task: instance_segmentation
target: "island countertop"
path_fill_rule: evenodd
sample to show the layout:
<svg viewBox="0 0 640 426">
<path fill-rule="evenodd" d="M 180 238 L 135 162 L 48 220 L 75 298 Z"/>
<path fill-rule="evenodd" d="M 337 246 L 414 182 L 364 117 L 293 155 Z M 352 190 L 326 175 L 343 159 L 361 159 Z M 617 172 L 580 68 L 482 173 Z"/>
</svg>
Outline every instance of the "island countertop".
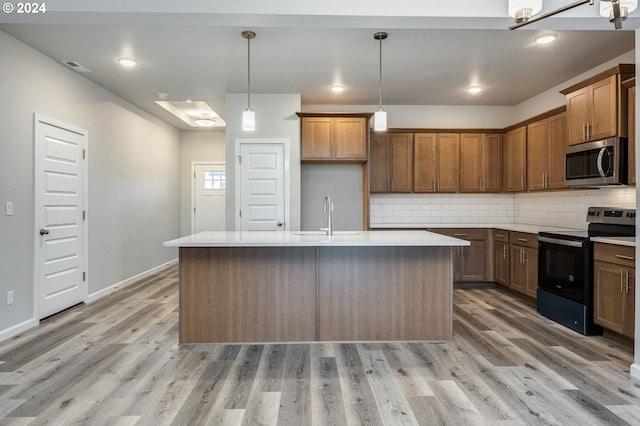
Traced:
<svg viewBox="0 0 640 426">
<path fill-rule="evenodd" d="M 168 241 L 162 244 L 167 247 L 282 247 L 327 246 L 362 247 L 366 246 L 379 247 L 389 246 L 424 247 L 439 247 L 470 246 L 468 241 L 424 231 L 336 231 L 330 236 L 320 231 L 278 231 L 228 232 L 205 231 Z"/>
</svg>

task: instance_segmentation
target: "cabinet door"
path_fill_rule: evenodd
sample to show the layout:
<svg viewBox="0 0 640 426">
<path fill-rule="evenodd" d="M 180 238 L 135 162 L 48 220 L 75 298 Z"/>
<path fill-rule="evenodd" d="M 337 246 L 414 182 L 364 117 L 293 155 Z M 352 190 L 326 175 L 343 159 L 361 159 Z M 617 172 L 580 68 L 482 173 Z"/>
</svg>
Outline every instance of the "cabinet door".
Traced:
<svg viewBox="0 0 640 426">
<path fill-rule="evenodd" d="M 548 150 L 548 122 L 546 119 L 531 124 L 527 126 L 527 143 L 528 165 L 528 190 L 541 190 L 546 188 L 546 178 L 548 170 L 549 153 Z"/>
<path fill-rule="evenodd" d="M 363 117 L 336 117 L 334 120 L 334 145 L 333 152 L 334 158 L 344 160 L 366 160 L 366 140 L 367 136 L 366 119 Z"/>
<path fill-rule="evenodd" d="M 549 137 L 548 141 L 549 145 L 548 151 L 549 155 L 549 164 L 547 182 L 547 189 L 556 189 L 565 188 L 564 180 L 565 168 L 565 152 L 567 145 L 567 124 L 566 113 L 561 113 L 548 118 L 548 133 Z"/>
<path fill-rule="evenodd" d="M 436 171 L 436 162 L 435 158 L 436 152 L 437 134 L 433 133 L 416 133 L 414 136 L 414 192 L 430 193 L 436 191 L 435 183 Z"/>
<path fill-rule="evenodd" d="M 636 165 L 635 156 L 636 135 L 635 112 L 636 110 L 635 105 L 636 87 L 634 86 L 628 89 L 628 182 L 631 186 L 636 184 L 636 174 L 635 169 Z"/>
<path fill-rule="evenodd" d="M 504 160 L 506 171 L 506 191 L 511 192 L 517 192 L 526 190 L 525 174 L 526 168 L 526 148 L 527 142 L 526 127 L 522 126 L 507 133 L 505 147 L 504 149 L 506 154 Z"/>
<path fill-rule="evenodd" d="M 509 244 L 496 241 L 494 248 L 494 281 L 498 284 L 509 287 Z"/>
<path fill-rule="evenodd" d="M 487 247 L 488 245 L 486 240 L 470 240 L 470 246 L 462 247 L 462 263 L 461 268 L 462 272 L 461 281 L 488 281 L 487 271 L 488 255 Z"/>
<path fill-rule="evenodd" d="M 625 293 L 625 318 L 623 324 L 623 334 L 631 338 L 635 338 L 635 287 L 635 269 L 628 269 L 628 289 Z"/>
<path fill-rule="evenodd" d="M 482 151 L 483 183 L 483 192 L 502 192 L 503 187 L 502 158 L 503 149 L 502 148 L 502 135 L 498 134 L 485 134 L 483 137 Z"/>
<path fill-rule="evenodd" d="M 405 193 L 412 192 L 412 187 L 413 181 L 412 177 L 413 161 L 413 133 L 393 133 L 388 135 L 388 142 L 390 145 L 391 167 L 391 180 L 390 184 L 391 192 L 403 192 Z"/>
<path fill-rule="evenodd" d="M 527 283 L 526 284 L 527 276 L 526 264 L 523 261 L 523 248 L 516 245 L 510 245 L 510 282 L 509 287 L 512 289 L 522 293 L 526 293 Z"/>
<path fill-rule="evenodd" d="M 525 248 L 523 254 L 526 272 L 526 282 L 525 293 L 533 298 L 537 298 L 538 278 L 538 249 Z"/>
<path fill-rule="evenodd" d="M 588 140 L 597 140 L 617 135 L 617 76 L 615 75 L 589 86 L 590 93 L 589 102 L 589 107 L 591 114 L 589 123 Z"/>
<path fill-rule="evenodd" d="M 301 160 L 312 159 L 330 159 L 332 156 L 333 130 L 333 119 L 329 117 L 303 117 L 301 120 L 301 145 L 302 149 L 301 156 Z"/>
<path fill-rule="evenodd" d="M 595 301 L 594 314 L 594 322 L 605 328 L 619 333 L 623 333 L 625 320 L 625 307 L 626 303 L 624 290 L 623 278 L 624 280 L 623 266 L 601 261 L 594 261 L 594 297 Z"/>
<path fill-rule="evenodd" d="M 459 143 L 459 134 L 438 134 L 436 149 L 437 166 L 436 183 L 437 191 L 443 193 L 454 193 L 458 191 L 458 185 Z"/>
<path fill-rule="evenodd" d="M 581 143 L 587 140 L 586 135 L 586 125 L 589 120 L 589 113 L 588 88 L 585 87 L 569 94 L 566 96 L 567 104 L 567 116 L 568 144 L 571 145 Z"/>
<path fill-rule="evenodd" d="M 370 174 L 370 192 L 377 193 L 386 192 L 390 190 L 390 160 L 386 134 L 375 133 L 371 135 L 370 144 L 369 172 Z"/>
<path fill-rule="evenodd" d="M 460 192 L 482 192 L 482 180 L 483 176 L 482 169 L 482 134 L 470 133 L 460 135 L 460 175 L 459 186 Z"/>
</svg>

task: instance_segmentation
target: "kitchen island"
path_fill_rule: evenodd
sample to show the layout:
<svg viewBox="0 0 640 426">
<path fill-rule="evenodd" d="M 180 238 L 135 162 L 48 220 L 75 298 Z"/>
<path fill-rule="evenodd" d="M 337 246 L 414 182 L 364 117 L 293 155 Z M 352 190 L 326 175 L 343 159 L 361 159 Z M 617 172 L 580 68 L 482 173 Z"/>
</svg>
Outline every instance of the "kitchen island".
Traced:
<svg viewBox="0 0 640 426">
<path fill-rule="evenodd" d="M 452 247 L 469 245 L 469 242 L 424 231 L 364 231 L 327 234 L 315 232 L 204 232 L 165 242 L 166 247 L 179 247 L 180 289 L 179 293 L 180 343 L 209 343 L 337 341 L 448 340 L 452 339 Z"/>
</svg>

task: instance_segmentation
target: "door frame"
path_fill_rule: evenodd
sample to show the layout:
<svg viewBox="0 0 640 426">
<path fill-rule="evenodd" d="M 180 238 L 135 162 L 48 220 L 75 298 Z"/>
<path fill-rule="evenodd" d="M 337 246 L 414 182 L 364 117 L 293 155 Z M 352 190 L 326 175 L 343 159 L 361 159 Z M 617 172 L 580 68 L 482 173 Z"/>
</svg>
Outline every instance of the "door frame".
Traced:
<svg viewBox="0 0 640 426">
<path fill-rule="evenodd" d="M 284 231 L 290 229 L 290 191 L 290 138 L 284 138 L 245 139 L 240 139 L 236 138 L 235 143 L 234 150 L 236 158 L 235 162 L 234 183 L 234 190 L 235 194 L 234 201 L 234 221 L 236 230 L 241 231 L 242 223 L 236 215 L 241 207 L 241 168 L 239 163 L 239 159 L 241 151 L 242 144 L 279 144 L 283 145 L 284 165 L 284 207 L 285 211 L 284 226 Z"/>
<path fill-rule="evenodd" d="M 190 229 L 192 234 L 195 233 L 195 215 L 194 211 L 195 205 L 195 179 L 196 167 L 201 165 L 206 166 L 212 165 L 219 166 L 224 166 L 226 173 L 227 171 L 226 162 L 222 161 L 192 161 L 191 166 L 191 171 L 190 176 L 191 182 L 190 189 L 191 187 L 190 217 Z M 226 210 L 226 200 L 225 202 L 225 212 Z"/>
<path fill-rule="evenodd" d="M 39 123 L 45 123 L 52 126 L 75 133 L 83 137 L 84 152 L 85 156 L 81 166 L 82 180 L 81 178 L 82 208 L 85 217 L 81 225 L 83 236 L 81 246 L 83 261 L 82 267 L 85 274 L 82 284 L 82 294 L 83 302 L 87 302 L 90 276 L 88 268 L 89 260 L 88 252 L 89 240 L 88 225 L 89 221 L 88 212 L 88 155 L 89 151 L 88 140 L 88 131 L 83 129 L 46 116 L 34 111 L 33 118 L 33 163 L 34 213 L 33 244 L 34 250 L 33 263 L 33 299 L 34 319 L 39 325 L 40 319 L 40 284 L 42 253 L 40 249 L 40 236 L 38 232 L 42 225 L 39 221 L 40 213 L 38 207 L 42 201 L 41 196 L 44 183 L 38 172 L 43 169 L 42 161 L 44 157 L 42 147 L 38 144 L 39 128 Z"/>
</svg>

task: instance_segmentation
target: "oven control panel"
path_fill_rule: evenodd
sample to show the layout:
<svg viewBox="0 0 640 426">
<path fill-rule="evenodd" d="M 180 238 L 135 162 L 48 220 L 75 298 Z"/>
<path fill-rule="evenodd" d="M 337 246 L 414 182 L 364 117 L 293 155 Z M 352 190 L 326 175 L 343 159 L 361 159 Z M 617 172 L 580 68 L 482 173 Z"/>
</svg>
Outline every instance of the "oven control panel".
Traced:
<svg viewBox="0 0 640 426">
<path fill-rule="evenodd" d="M 635 209 L 629 208 L 619 208 L 597 207 L 589 207 L 587 214 L 587 222 L 592 223 L 600 223 L 626 225 L 635 225 L 636 212 Z"/>
</svg>

